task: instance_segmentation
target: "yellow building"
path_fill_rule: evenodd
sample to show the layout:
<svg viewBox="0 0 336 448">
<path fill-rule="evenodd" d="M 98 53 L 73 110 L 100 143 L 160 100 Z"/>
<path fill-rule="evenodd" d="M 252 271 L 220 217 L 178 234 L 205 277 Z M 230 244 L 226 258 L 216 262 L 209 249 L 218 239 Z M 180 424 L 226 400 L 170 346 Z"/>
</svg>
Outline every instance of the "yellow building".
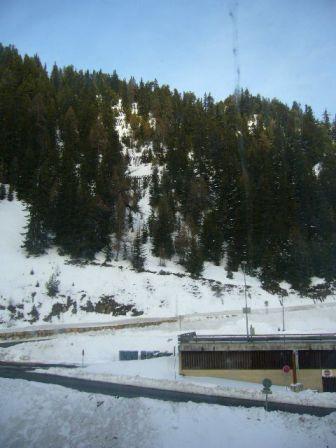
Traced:
<svg viewBox="0 0 336 448">
<path fill-rule="evenodd" d="M 302 384 L 303 388 L 321 391 L 336 391 L 336 334 L 310 335 L 272 335 L 244 336 L 218 336 L 196 335 L 196 333 L 187 333 L 179 336 L 179 370 L 181 375 L 200 376 L 211 376 L 243 381 L 261 383 L 263 379 L 267 377 L 276 385 L 288 386 L 292 384 Z"/>
</svg>

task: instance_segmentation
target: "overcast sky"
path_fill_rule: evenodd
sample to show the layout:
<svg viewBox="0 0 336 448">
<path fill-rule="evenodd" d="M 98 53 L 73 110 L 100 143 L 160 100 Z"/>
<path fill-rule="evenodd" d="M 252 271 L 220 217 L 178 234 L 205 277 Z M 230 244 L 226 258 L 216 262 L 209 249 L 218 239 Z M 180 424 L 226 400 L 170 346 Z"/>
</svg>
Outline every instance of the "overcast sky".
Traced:
<svg viewBox="0 0 336 448">
<path fill-rule="evenodd" d="M 241 86 L 267 97 L 276 97 L 290 105 L 295 99 L 302 104 L 310 104 L 319 118 L 326 107 L 331 114 L 336 114 L 336 0 L 180 0 L 0 0 L 0 41 L 4 44 L 14 44 L 20 52 L 32 55 L 37 53 L 49 69 L 55 61 L 60 66 L 72 64 L 79 69 L 93 69 L 111 72 L 116 69 L 120 77 L 129 78 L 132 74 L 139 81 L 141 77 L 146 81 L 155 79 L 176 89 L 193 91 L 200 97 L 205 92 L 211 92 L 216 100 L 224 98 L 234 90 L 236 80 L 233 55 L 233 27 L 229 12 L 236 11 L 239 46 L 239 56 L 241 75 Z"/>
</svg>

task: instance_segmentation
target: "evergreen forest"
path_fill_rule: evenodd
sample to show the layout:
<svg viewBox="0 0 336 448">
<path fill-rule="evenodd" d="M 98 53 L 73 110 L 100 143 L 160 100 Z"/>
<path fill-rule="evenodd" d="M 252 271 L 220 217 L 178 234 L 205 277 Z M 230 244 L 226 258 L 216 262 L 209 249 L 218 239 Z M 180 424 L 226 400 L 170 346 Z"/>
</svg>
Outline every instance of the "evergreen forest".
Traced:
<svg viewBox="0 0 336 448">
<path fill-rule="evenodd" d="M 303 293 L 314 275 L 333 281 L 336 275 L 336 121 L 325 111 L 321 120 L 315 117 L 311 108 L 294 103 L 289 107 L 278 100 L 252 96 L 248 90 L 242 90 L 217 103 L 209 93 L 200 98 L 191 92 L 180 92 L 158 82 L 121 79 L 116 72 L 110 74 L 77 70 L 72 66 L 61 68 L 55 65 L 49 73 L 38 57 L 21 56 L 14 47 L 0 45 L 0 205 L 5 196 L 12 199 L 14 194 L 27 205 L 28 221 L 22 243 L 28 255 L 40 255 L 52 246 L 75 260 L 93 260 L 97 253 L 104 252 L 107 262 L 122 256 L 130 259 L 135 269 L 141 272 L 144 268 L 143 245 L 149 243 L 153 254 L 163 260 L 174 258 L 193 276 L 201 275 L 204 261 L 225 265 L 228 277 L 243 265 L 249 273 L 258 276 L 267 288 L 284 280 Z M 128 168 L 131 147 L 141 151 L 142 162 L 151 164 L 152 170 L 145 183 L 129 175 Z M 150 217 L 139 229 L 134 224 L 134 218 L 139 211 L 139 202 L 147 187 L 150 195 Z M 121 104 L 132 132 L 121 139 L 116 129 L 117 104 Z M 130 234 L 133 241 L 133 247 L 126 246 Z"/>
</svg>

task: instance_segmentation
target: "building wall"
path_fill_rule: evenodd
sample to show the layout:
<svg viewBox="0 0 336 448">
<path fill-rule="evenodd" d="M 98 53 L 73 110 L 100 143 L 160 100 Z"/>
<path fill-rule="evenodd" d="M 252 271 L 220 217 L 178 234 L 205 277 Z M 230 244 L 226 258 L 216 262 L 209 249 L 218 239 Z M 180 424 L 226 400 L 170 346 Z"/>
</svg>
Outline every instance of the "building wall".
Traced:
<svg viewBox="0 0 336 448">
<path fill-rule="evenodd" d="M 230 379 L 238 381 L 244 381 L 262 384 L 262 379 L 269 378 L 273 384 L 281 386 L 288 386 L 293 382 L 292 371 L 287 374 L 283 373 L 282 370 L 268 369 L 263 370 L 241 369 L 242 370 L 234 369 L 217 370 L 211 369 L 194 369 L 186 370 L 180 370 L 180 374 L 188 376 L 206 376 Z M 309 388 L 315 390 L 322 391 L 322 373 L 321 369 L 305 369 L 303 370 L 297 369 L 297 381 L 302 384 L 305 389 Z"/>
<path fill-rule="evenodd" d="M 298 369 L 297 372 L 297 382 L 302 383 L 305 389 L 310 389 L 317 390 L 322 392 L 323 390 L 322 379 L 322 369 Z"/>
</svg>

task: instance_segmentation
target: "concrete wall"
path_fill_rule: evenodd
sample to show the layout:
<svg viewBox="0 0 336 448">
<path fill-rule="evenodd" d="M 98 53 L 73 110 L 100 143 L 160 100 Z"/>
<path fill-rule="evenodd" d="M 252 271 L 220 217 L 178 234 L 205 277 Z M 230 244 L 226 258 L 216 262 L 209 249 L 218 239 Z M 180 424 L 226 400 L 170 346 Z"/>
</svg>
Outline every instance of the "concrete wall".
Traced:
<svg viewBox="0 0 336 448">
<path fill-rule="evenodd" d="M 135 328 L 151 326 L 158 326 L 165 323 L 173 323 L 177 322 L 177 318 L 173 317 L 174 318 L 164 318 L 157 320 L 144 319 L 143 321 L 134 321 L 122 323 L 119 321 L 109 324 L 104 323 L 94 326 L 90 326 L 90 324 L 84 324 L 83 326 L 79 326 L 68 324 L 64 327 L 55 325 L 54 328 L 48 329 L 49 328 L 44 329 L 40 327 L 35 329 L 33 326 L 28 329 L 19 329 L 21 328 L 10 330 L 0 331 L 0 340 L 17 340 L 51 336 L 52 335 L 68 333 L 76 333 L 97 331 L 106 330 L 119 330 L 129 328 Z"/>
<path fill-rule="evenodd" d="M 281 386 L 288 386 L 293 382 L 292 371 L 287 374 L 283 373 L 282 370 L 268 369 L 263 370 L 249 369 L 227 369 L 223 370 L 207 369 L 186 369 L 184 370 L 180 370 L 180 374 L 188 376 L 206 376 L 230 379 L 238 381 L 245 381 L 261 384 L 264 378 L 270 378 L 273 384 Z M 322 373 L 321 369 L 297 369 L 297 381 L 303 384 L 304 389 L 310 389 L 322 391 Z"/>
<path fill-rule="evenodd" d="M 305 389 L 311 389 L 316 390 L 323 391 L 322 376 L 322 369 L 298 369 L 297 372 L 297 382 L 302 383 Z"/>
</svg>

